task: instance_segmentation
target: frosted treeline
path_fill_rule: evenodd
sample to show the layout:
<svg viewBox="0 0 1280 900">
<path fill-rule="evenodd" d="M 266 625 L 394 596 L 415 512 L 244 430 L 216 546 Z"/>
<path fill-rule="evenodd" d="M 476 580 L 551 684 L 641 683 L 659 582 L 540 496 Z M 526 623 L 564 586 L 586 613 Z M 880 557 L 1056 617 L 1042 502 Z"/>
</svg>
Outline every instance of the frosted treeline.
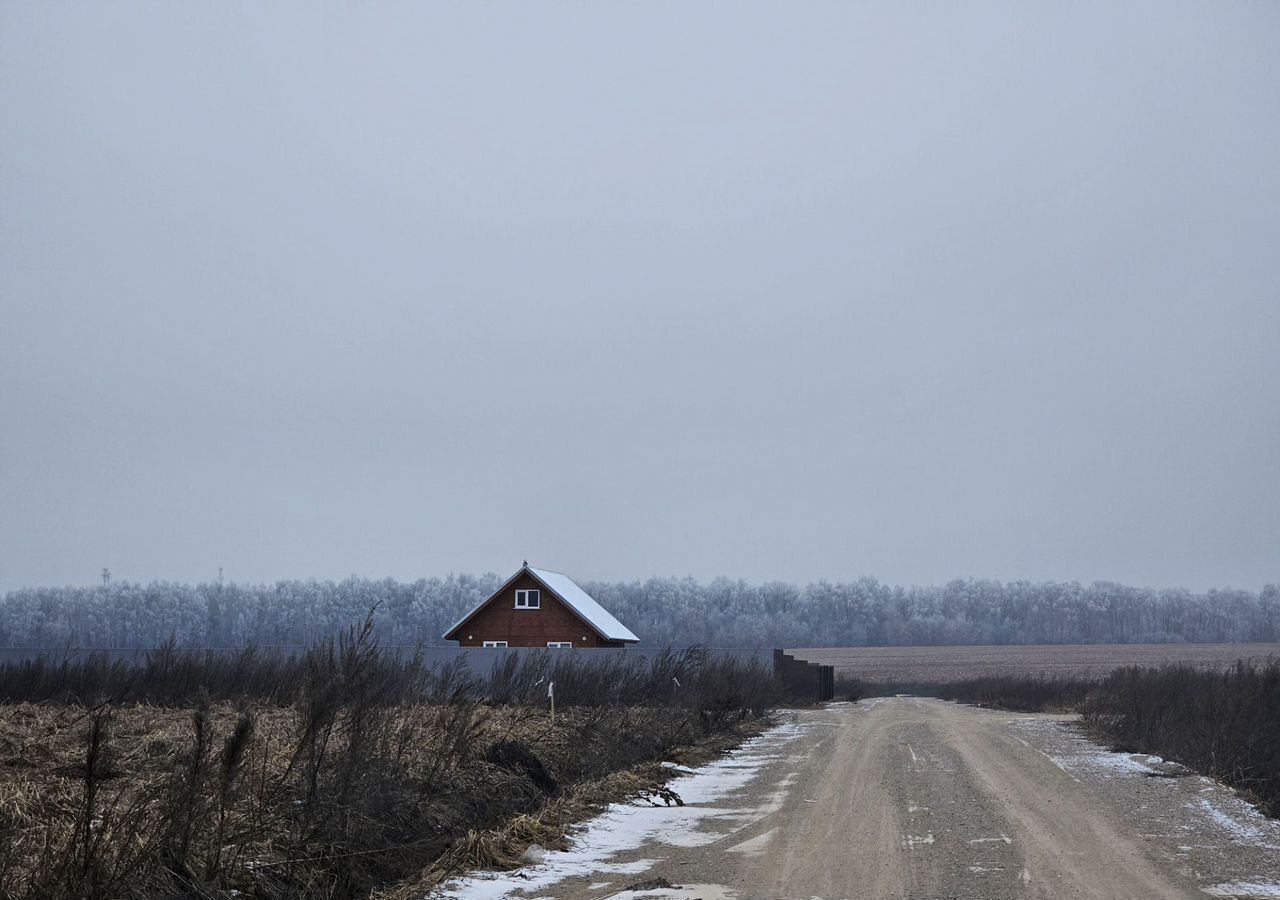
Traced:
<svg viewBox="0 0 1280 900">
<path fill-rule="evenodd" d="M 706 583 L 692 579 L 652 578 L 643 582 L 615 583 L 585 582 L 584 587 L 649 645 L 698 643 L 722 647 L 1047 643 L 1280 641 L 1280 587 L 1271 584 L 1259 592 L 1227 589 L 1196 593 L 1179 589 L 1153 590 L 1108 583 L 954 581 L 943 586 L 907 587 L 885 585 L 870 577 L 847 583 L 816 582 L 802 587 L 784 583 L 754 584 L 722 578 Z M 379 634 L 386 643 L 438 645 L 445 629 L 501 585 L 500 577 L 459 575 L 404 583 L 391 580 L 284 581 L 269 585 L 152 583 L 145 585 L 122 582 L 91 588 L 43 588 L 12 591 L 0 601 L 0 647 L 154 647 L 172 635 L 181 645 L 213 647 L 305 643 L 356 623 L 376 603 Z"/>
</svg>

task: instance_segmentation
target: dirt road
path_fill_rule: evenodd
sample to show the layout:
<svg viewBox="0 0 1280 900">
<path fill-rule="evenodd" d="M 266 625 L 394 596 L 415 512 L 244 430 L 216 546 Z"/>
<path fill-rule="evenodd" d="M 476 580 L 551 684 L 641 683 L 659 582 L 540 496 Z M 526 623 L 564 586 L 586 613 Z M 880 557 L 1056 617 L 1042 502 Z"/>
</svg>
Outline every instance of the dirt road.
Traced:
<svg viewBox="0 0 1280 900">
<path fill-rule="evenodd" d="M 1013 715 L 915 698 L 891 698 L 800 713 L 794 723 L 765 736 L 732 759 L 673 783 L 689 803 L 683 808 L 618 807 L 583 832 L 570 853 L 548 854 L 541 864 L 495 881 L 475 878 L 452 886 L 452 897 L 593 897 L 811 898 L 1094 898 L 1104 900 L 1206 897 L 1280 897 L 1280 825 L 1264 819 L 1223 787 L 1152 758 L 1108 753 L 1053 717 Z M 631 887 L 658 879 L 681 888 Z"/>
</svg>

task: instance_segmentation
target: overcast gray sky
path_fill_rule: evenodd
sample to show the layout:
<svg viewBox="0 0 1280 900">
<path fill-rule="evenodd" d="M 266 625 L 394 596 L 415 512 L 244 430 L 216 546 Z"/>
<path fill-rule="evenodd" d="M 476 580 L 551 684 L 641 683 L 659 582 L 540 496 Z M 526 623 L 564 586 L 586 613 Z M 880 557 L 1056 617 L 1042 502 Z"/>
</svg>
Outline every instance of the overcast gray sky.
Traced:
<svg viewBox="0 0 1280 900">
<path fill-rule="evenodd" d="M 1280 577 L 1280 3 L 374 3 L 0 3 L 0 7 L 0 587 L 94 582 L 101 566 L 128 580 L 265 579 L 511 571 L 523 558 L 585 578 L 624 579 L 666 574 L 796 580 L 857 577 L 926 584 L 963 576 L 1257 587 Z"/>
</svg>

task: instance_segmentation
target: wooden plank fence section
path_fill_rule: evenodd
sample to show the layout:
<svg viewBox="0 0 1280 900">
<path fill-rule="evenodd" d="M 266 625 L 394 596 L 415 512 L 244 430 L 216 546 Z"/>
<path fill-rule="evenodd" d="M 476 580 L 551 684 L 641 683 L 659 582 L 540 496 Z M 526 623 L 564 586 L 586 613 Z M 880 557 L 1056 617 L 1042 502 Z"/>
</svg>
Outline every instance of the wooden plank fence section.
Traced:
<svg viewBox="0 0 1280 900">
<path fill-rule="evenodd" d="M 832 700 L 834 696 L 834 666 L 808 662 L 798 659 L 781 649 L 774 649 L 773 654 L 774 674 L 787 688 L 795 699 L 802 702 L 819 703 Z"/>
</svg>

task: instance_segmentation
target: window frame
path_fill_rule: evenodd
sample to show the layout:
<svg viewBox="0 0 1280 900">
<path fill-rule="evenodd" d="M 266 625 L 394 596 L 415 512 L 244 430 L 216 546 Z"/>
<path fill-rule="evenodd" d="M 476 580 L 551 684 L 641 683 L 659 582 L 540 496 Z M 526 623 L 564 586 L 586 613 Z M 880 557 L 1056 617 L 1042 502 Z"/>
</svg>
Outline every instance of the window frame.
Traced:
<svg viewBox="0 0 1280 900">
<path fill-rule="evenodd" d="M 572 641 L 547 641 L 547 649 L 572 649 L 574 645 Z"/>
<path fill-rule="evenodd" d="M 482 648 L 491 649 L 505 649 L 509 648 L 509 641 L 487 641 L 482 641 Z"/>
<path fill-rule="evenodd" d="M 532 610 L 540 609 L 540 589 L 521 589 L 515 591 L 515 609 Z M 530 598 L 534 601 L 531 605 Z"/>
</svg>

